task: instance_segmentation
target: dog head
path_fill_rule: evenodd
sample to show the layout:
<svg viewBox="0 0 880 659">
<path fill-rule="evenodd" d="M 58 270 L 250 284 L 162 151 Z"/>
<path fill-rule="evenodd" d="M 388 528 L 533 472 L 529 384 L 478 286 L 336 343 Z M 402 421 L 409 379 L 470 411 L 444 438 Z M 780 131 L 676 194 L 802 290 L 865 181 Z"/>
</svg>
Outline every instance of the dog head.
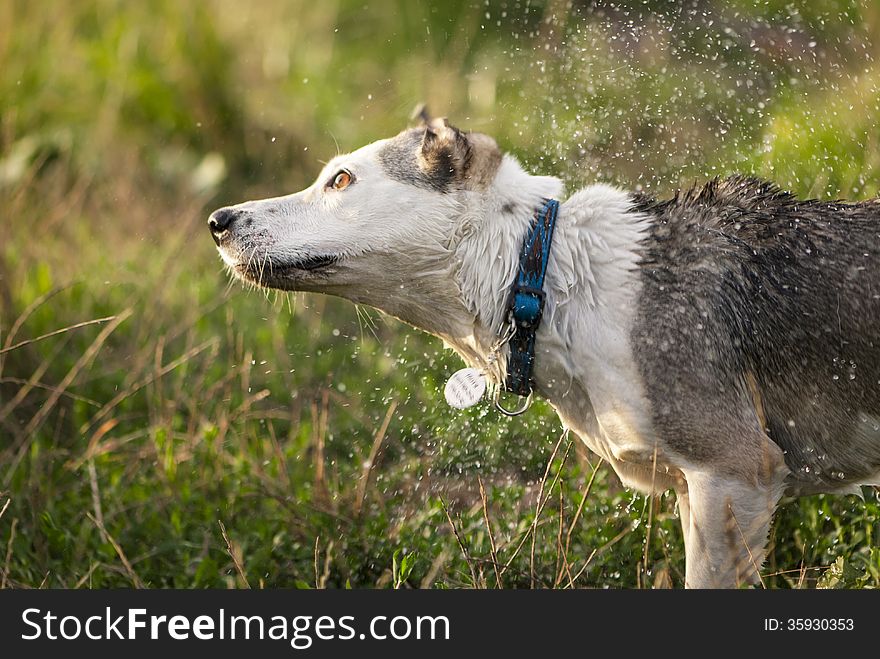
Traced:
<svg viewBox="0 0 880 659">
<path fill-rule="evenodd" d="M 424 121 L 422 125 L 329 161 L 311 187 L 294 194 L 222 208 L 212 213 L 207 224 L 224 262 L 238 277 L 257 286 L 298 291 L 314 291 L 335 294 L 387 310 L 387 297 L 406 298 L 406 288 L 423 286 L 426 268 L 435 274 L 447 266 L 468 199 L 487 190 L 503 160 L 495 141 L 486 135 L 462 132 L 442 119 Z"/>
</svg>

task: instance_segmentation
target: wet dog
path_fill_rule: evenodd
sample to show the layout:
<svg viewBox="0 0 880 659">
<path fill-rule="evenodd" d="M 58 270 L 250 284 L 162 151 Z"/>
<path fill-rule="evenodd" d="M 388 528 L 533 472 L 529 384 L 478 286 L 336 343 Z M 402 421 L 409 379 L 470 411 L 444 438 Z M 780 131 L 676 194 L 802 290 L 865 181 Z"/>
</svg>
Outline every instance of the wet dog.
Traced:
<svg viewBox="0 0 880 659">
<path fill-rule="evenodd" d="M 735 176 L 657 200 L 604 185 L 592 185 L 572 194 L 560 207 L 546 274 L 544 316 L 536 337 L 533 385 L 591 450 L 609 462 L 626 485 L 647 493 L 675 489 L 685 538 L 687 587 L 733 587 L 758 581 L 773 512 L 782 495 L 849 491 L 880 482 L 880 204 L 802 201 L 766 182 Z M 443 120 L 435 120 L 331 160 L 311 187 L 295 194 L 223 208 L 212 213 L 208 223 L 223 260 L 236 275 L 259 286 L 331 294 L 378 308 L 441 339 L 496 384 L 504 383 L 507 353 L 496 348 L 507 332 L 509 290 L 519 267 L 519 253 L 537 208 L 548 198 L 561 198 L 562 186 L 557 178 L 531 175 L 484 134 L 462 132 Z"/>
</svg>

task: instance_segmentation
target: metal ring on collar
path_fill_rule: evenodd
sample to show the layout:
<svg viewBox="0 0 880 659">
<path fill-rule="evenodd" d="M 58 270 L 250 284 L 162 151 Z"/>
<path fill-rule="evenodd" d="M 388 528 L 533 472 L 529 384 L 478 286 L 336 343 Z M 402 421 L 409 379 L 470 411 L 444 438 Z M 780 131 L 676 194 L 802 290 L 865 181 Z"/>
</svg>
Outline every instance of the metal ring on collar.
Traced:
<svg viewBox="0 0 880 659">
<path fill-rule="evenodd" d="M 502 387 L 499 386 L 495 391 L 494 396 L 494 402 L 496 409 L 506 416 L 512 417 L 517 416 L 525 412 L 531 406 L 533 395 L 531 391 L 527 397 L 518 396 L 520 403 L 518 407 L 510 409 L 503 406 L 501 402 Z"/>
</svg>

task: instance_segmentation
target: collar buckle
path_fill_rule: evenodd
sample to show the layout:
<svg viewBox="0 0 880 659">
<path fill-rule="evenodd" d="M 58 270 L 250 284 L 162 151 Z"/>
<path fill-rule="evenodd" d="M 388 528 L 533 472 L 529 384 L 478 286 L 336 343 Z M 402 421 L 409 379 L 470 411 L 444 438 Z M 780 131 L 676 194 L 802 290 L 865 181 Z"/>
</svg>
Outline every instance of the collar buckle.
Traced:
<svg viewBox="0 0 880 659">
<path fill-rule="evenodd" d="M 510 312 L 512 323 L 517 329 L 536 330 L 542 319 L 546 295 L 542 289 L 526 285 L 516 284 L 512 290 L 512 300 L 510 306 Z"/>
</svg>

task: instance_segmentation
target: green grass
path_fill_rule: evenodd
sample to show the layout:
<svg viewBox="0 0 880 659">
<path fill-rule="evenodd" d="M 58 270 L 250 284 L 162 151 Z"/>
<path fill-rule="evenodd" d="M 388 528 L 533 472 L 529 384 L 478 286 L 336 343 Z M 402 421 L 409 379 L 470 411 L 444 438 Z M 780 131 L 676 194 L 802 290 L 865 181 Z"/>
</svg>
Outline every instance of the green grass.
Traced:
<svg viewBox="0 0 880 659">
<path fill-rule="evenodd" d="M 0 6 L 0 347 L 31 341 L 0 355 L 0 587 L 279 587 L 531 587 L 646 587 L 682 584 L 683 550 L 672 494 L 653 499 L 629 492 L 562 430 L 551 411 L 539 402 L 524 419 L 503 420 L 486 405 L 462 414 L 442 402 L 442 385 L 461 362 L 436 342 L 373 311 L 324 297 L 262 295 L 228 283 L 203 224 L 208 211 L 225 203 L 301 189 L 330 155 L 397 132 L 420 99 L 463 127 L 489 131 L 536 172 L 559 174 L 571 187 L 603 179 L 661 194 L 705 177 L 739 170 L 764 175 L 805 196 L 864 198 L 880 190 L 879 69 L 873 62 L 880 15 L 873 3 L 823 1 L 798 14 L 789 3 L 736 3 L 741 13 L 721 21 L 674 13 L 666 2 L 624 3 L 598 14 L 581 3 L 565 16 L 552 3 L 372 3 L 257 3 L 93 0 L 62 5 L 14 0 Z M 775 524 L 765 582 L 768 587 L 880 585 L 880 502 L 867 488 L 866 498 L 818 496 L 784 503 Z M 115 318 L 34 341 L 42 335 L 107 316 Z M 788 46 L 772 37 L 794 34 Z"/>
</svg>

